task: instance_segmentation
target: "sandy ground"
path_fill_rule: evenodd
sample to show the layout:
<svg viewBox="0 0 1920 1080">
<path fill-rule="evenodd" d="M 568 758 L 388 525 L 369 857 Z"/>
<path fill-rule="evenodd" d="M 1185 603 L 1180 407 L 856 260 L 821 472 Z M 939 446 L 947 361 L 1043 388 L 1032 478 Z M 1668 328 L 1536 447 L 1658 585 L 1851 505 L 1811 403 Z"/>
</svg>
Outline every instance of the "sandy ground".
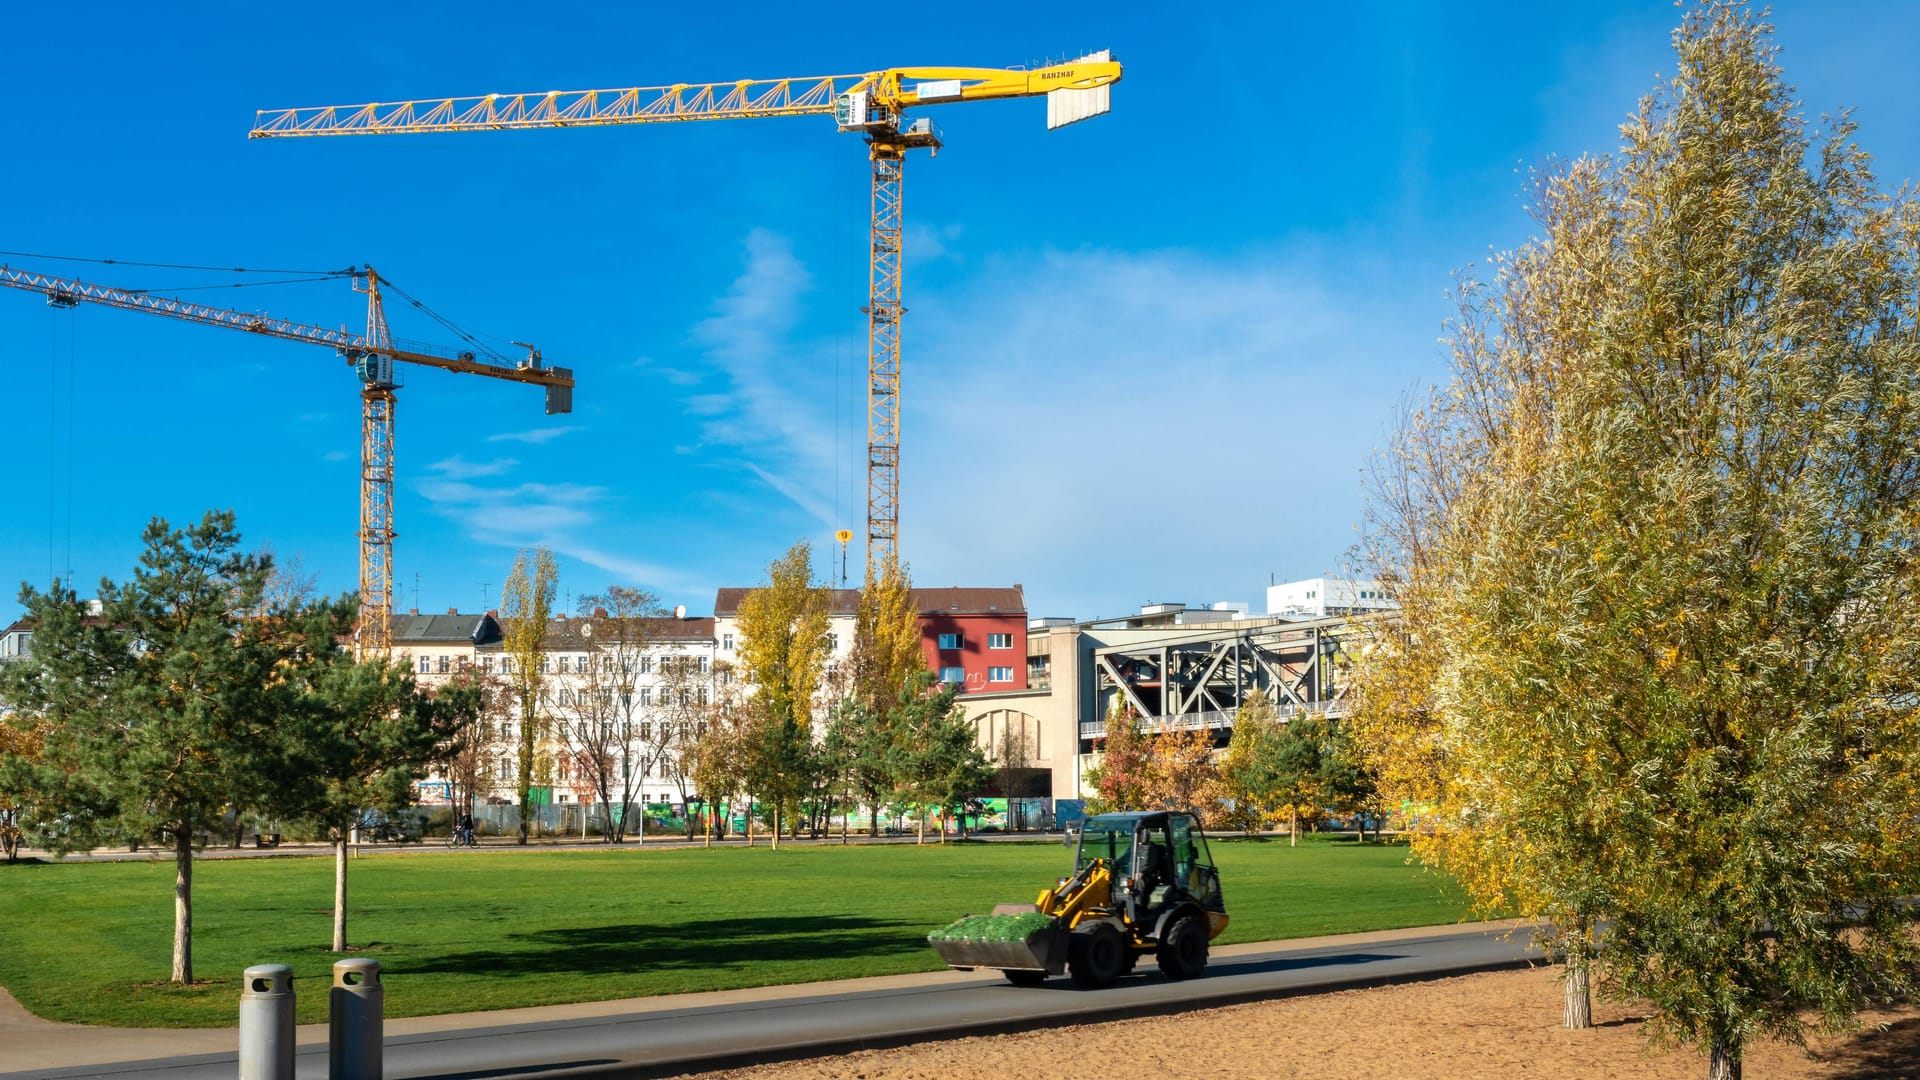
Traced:
<svg viewBox="0 0 1920 1080">
<path fill-rule="evenodd" d="M 1162 1017 L 957 1040 L 699 1075 L 706 1080 L 820 1080 L 824 1078 L 907 1080 L 1137 1076 L 1434 1080 L 1449 1078 L 1623 1077 L 1695 1080 L 1707 1076 L 1706 1056 L 1687 1049 L 1656 1051 L 1648 1048 L 1643 1010 L 1595 1000 L 1595 1028 L 1579 1032 L 1560 1029 L 1560 987 L 1548 969 L 1467 976 L 1408 985 L 1299 997 Z M 1858 1080 L 1920 1077 L 1920 1006 L 1867 1016 L 1868 1027 L 1853 1036 L 1817 1040 L 1809 1051 L 1785 1043 L 1749 1047 L 1743 1070 L 1748 1080 Z"/>
</svg>

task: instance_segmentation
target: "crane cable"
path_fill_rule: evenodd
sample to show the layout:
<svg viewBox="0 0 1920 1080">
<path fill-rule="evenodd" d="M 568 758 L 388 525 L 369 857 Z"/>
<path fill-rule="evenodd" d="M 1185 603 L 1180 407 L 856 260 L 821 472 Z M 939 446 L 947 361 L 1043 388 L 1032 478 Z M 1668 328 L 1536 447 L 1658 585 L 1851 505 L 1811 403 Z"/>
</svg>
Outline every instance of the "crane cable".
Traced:
<svg viewBox="0 0 1920 1080">
<path fill-rule="evenodd" d="M 502 362 L 507 362 L 509 358 L 479 339 L 478 332 L 472 331 L 433 310 L 386 277 L 381 276 L 381 284 L 438 323 L 449 332 L 457 336 L 476 350 Z"/>
<path fill-rule="evenodd" d="M 286 269 L 253 269 L 242 267 L 225 267 L 190 264 L 179 264 L 68 256 L 0 250 L 0 256 L 150 268 L 239 273 L 267 273 L 331 277 L 350 276 L 360 272 L 358 267 L 351 266 L 338 270 Z"/>
</svg>

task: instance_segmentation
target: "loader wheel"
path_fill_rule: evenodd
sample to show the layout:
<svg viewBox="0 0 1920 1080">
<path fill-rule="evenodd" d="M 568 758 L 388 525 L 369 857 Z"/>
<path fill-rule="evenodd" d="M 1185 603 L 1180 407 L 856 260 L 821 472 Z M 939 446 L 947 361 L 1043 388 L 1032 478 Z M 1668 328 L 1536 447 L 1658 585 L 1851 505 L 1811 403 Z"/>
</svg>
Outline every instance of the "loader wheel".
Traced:
<svg viewBox="0 0 1920 1080">
<path fill-rule="evenodd" d="M 1040 970 L 1018 969 L 1004 969 L 1003 973 L 1007 980 L 1015 986 L 1026 987 L 1036 987 L 1042 985 L 1047 977 L 1047 972 Z"/>
<path fill-rule="evenodd" d="M 1069 975 L 1076 986 L 1085 989 L 1095 989 L 1109 986 L 1119 978 L 1126 966 L 1127 943 L 1123 935 L 1110 923 L 1096 922 L 1075 930 L 1070 941 L 1069 956 Z"/>
<path fill-rule="evenodd" d="M 1207 963 L 1209 943 L 1207 929 L 1200 919 L 1189 916 L 1177 920 L 1168 930 L 1157 951 L 1157 964 L 1168 979 L 1179 980 L 1194 978 L 1202 974 Z"/>
</svg>

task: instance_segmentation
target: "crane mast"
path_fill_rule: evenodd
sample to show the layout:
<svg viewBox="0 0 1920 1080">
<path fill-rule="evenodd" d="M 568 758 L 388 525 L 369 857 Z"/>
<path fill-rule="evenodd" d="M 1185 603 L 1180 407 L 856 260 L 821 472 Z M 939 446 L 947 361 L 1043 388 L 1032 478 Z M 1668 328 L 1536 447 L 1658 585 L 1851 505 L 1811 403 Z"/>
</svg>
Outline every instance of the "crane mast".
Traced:
<svg viewBox="0 0 1920 1080">
<path fill-rule="evenodd" d="M 358 656 L 385 656 L 391 642 L 394 448 L 395 363 L 404 363 L 545 386 L 547 414 L 571 412 L 572 370 L 545 365 L 537 349 L 514 365 L 490 362 L 469 351 L 439 350 L 411 343 L 408 348 L 396 348 L 386 322 L 377 273 L 370 267 L 352 272 L 353 288 L 368 295 L 368 321 L 365 335 L 286 320 L 0 266 L 0 286 L 42 294 L 53 307 L 73 307 L 83 302 L 332 348 L 352 366 L 362 383 L 362 458 L 360 496 L 360 619 L 354 647 Z"/>
<path fill-rule="evenodd" d="M 831 114 L 841 130 L 866 136 L 872 170 L 869 295 L 865 309 L 869 331 L 867 568 L 870 578 L 898 558 L 902 288 L 903 172 L 908 150 L 937 151 L 943 143 L 928 120 L 906 120 L 904 110 L 930 104 L 1046 96 L 1050 129 L 1109 112 L 1111 85 L 1122 78 L 1122 66 L 1103 50 L 1070 62 L 1029 69 L 902 67 L 862 74 L 511 95 L 495 94 L 409 101 L 259 111 L 250 138 L 484 131 Z"/>
</svg>

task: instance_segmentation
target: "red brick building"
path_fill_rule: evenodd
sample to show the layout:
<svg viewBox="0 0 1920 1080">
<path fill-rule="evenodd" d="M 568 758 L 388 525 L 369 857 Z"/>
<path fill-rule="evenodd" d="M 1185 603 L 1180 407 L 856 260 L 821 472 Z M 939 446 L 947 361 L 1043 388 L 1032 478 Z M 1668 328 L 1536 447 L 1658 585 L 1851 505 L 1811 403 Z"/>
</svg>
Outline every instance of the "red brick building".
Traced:
<svg viewBox="0 0 1920 1080">
<path fill-rule="evenodd" d="M 929 668 L 944 681 L 958 684 L 963 693 L 1018 691 L 1027 689 L 1026 634 L 1027 620 L 1022 587 L 1017 584 L 1009 588 L 958 587 L 913 589 L 913 598 L 919 614 L 923 651 Z"/>
</svg>

